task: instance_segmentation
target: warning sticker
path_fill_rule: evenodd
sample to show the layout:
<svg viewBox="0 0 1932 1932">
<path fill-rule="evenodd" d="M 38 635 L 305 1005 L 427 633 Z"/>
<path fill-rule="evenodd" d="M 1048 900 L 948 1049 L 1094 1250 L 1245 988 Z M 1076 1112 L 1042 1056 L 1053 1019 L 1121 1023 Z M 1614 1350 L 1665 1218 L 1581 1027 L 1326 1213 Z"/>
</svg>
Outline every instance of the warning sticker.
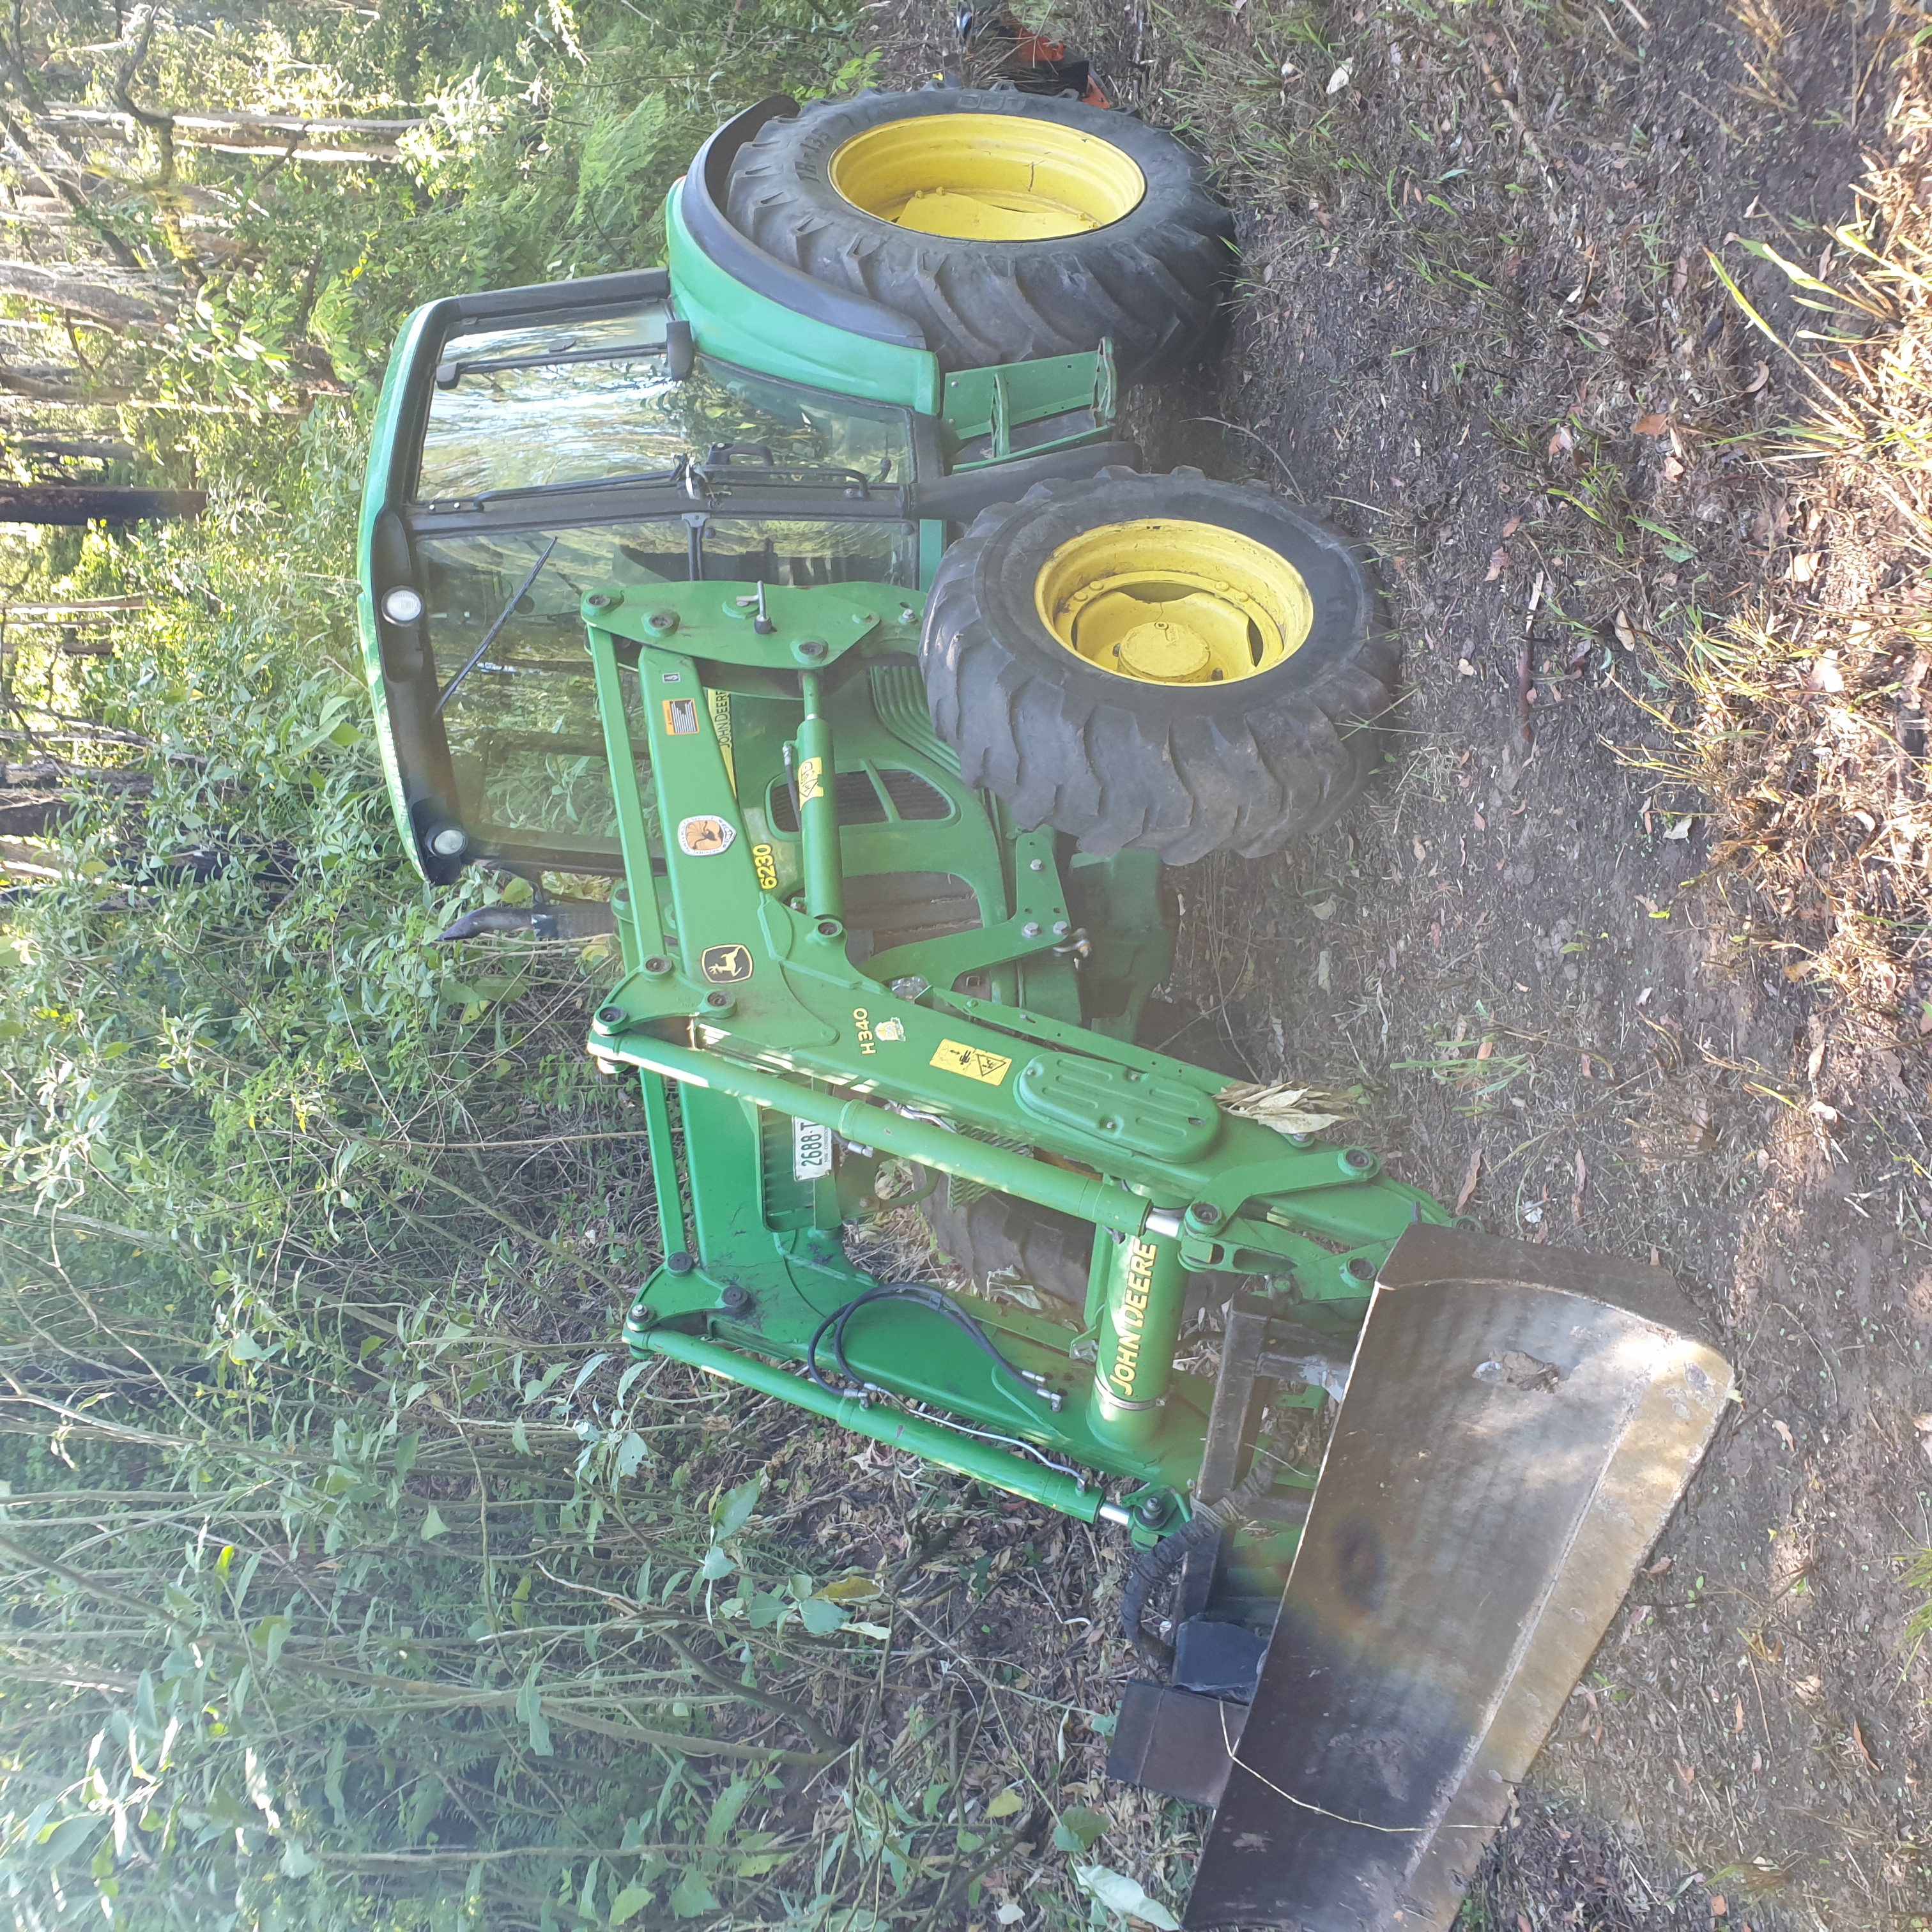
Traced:
<svg viewBox="0 0 1932 1932">
<path fill-rule="evenodd" d="M 820 758 L 803 759 L 797 766 L 796 778 L 798 802 L 801 805 L 823 797 L 824 761 Z"/>
<path fill-rule="evenodd" d="M 700 730 L 697 700 L 687 698 L 665 698 L 662 701 L 666 730 L 672 735 L 696 734 Z"/>
<path fill-rule="evenodd" d="M 1010 1058 L 983 1051 L 951 1040 L 943 1040 L 928 1064 L 932 1066 L 994 1087 L 1001 1084 L 1012 1063 Z"/>
</svg>

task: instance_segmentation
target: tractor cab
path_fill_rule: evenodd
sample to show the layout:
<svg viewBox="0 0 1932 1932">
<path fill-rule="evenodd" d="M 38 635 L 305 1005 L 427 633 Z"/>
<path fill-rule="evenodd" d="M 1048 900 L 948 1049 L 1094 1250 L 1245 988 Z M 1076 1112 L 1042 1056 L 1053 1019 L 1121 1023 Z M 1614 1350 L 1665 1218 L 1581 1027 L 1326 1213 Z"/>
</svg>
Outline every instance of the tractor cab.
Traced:
<svg viewBox="0 0 1932 1932">
<path fill-rule="evenodd" d="M 872 583 L 913 624 L 948 531 L 999 494 L 1018 495 L 1039 476 L 1084 472 L 1131 451 L 1090 446 L 1112 421 L 1104 352 L 1022 366 L 1028 381 L 955 383 L 944 415 L 820 389 L 710 356 L 674 312 L 666 272 L 647 272 L 437 302 L 412 316 L 397 348 L 382 392 L 362 515 L 362 637 L 392 800 L 424 876 L 447 881 L 465 862 L 614 876 L 622 862 L 580 606 L 589 589 L 716 582 L 754 597 L 759 588 Z"/>
<path fill-rule="evenodd" d="M 700 356 L 673 314 L 664 276 L 646 274 L 436 304 L 412 320 L 385 385 L 364 520 L 363 639 L 392 792 L 425 875 L 446 879 L 468 860 L 614 875 L 622 863 L 580 608 L 590 589 L 688 582 L 797 586 L 866 580 L 916 593 L 920 532 L 910 506 L 920 453 L 936 468 L 932 424 L 905 407 L 827 394 Z"/>
</svg>

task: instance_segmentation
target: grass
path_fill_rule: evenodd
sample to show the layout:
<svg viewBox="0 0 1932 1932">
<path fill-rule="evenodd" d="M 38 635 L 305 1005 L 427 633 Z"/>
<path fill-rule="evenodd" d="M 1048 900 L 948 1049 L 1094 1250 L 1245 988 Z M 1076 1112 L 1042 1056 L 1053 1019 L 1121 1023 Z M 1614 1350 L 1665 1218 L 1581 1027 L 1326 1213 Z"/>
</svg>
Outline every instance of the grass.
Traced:
<svg viewBox="0 0 1932 1932">
<path fill-rule="evenodd" d="M 1468 1017 L 1459 1018 L 1451 1034 L 1424 1056 L 1391 1063 L 1392 1070 L 1421 1072 L 1454 1091 L 1456 1112 L 1474 1118 L 1498 1110 L 1516 1082 L 1532 1076 L 1535 1066 L 1530 1054 L 1501 1048 L 1496 1032 L 1486 1024 L 1486 1016 L 1478 1009 L 1473 1029 Z"/>
<path fill-rule="evenodd" d="M 1779 951 L 1788 978 L 1832 990 L 1852 1029 L 1880 1053 L 1912 1048 L 1932 1030 L 1932 816 L 1925 776 L 1924 682 L 1932 665 L 1932 452 L 1925 424 L 1932 412 L 1932 223 L 1918 198 L 1916 167 L 1876 167 L 1859 188 L 1859 218 L 1829 231 L 1815 272 L 1783 250 L 1757 250 L 1786 276 L 1811 322 L 1786 343 L 1720 267 L 1732 298 L 1770 357 L 1786 358 L 1802 371 L 1808 410 L 1755 453 L 1777 496 L 1760 521 L 1767 582 L 1744 611 L 1720 623 L 1693 624 L 1664 652 L 1661 668 L 1692 701 L 1688 717 L 1672 719 L 1665 767 L 1708 802 L 1714 818 L 1713 862 L 1739 873 L 1754 898 L 1758 941 Z M 1894 146 L 1909 153 L 1932 131 L 1932 56 L 1910 56 L 1891 131 Z"/>
</svg>

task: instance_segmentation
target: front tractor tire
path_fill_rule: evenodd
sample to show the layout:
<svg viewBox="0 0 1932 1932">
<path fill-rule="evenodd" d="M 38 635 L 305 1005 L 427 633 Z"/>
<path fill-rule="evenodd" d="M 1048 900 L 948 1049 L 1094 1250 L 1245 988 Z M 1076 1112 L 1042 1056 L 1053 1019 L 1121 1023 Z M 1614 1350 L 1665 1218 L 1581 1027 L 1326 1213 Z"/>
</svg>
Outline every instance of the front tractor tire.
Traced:
<svg viewBox="0 0 1932 1932">
<path fill-rule="evenodd" d="M 1232 217 L 1209 191 L 1204 164 L 1173 136 L 1126 116 L 1060 98 L 953 88 L 810 103 L 796 117 L 770 120 L 734 159 L 725 197 L 731 223 L 769 254 L 823 284 L 870 297 L 919 324 L 945 370 L 964 370 L 1094 350 L 1110 338 L 1123 379 L 1168 375 L 1196 355 L 1211 336 L 1233 256 Z"/>
<path fill-rule="evenodd" d="M 1179 865 L 1224 849 L 1256 857 L 1330 823 L 1358 790 L 1378 748 L 1377 725 L 1394 705 L 1399 652 L 1378 623 L 1375 598 L 1359 559 L 1342 536 L 1256 485 L 1211 482 L 1191 469 L 1150 476 L 1117 468 L 1090 480 L 1037 484 L 1018 502 L 988 508 L 942 560 L 929 597 L 920 656 L 934 728 L 958 754 L 967 783 L 992 790 L 1026 827 L 1049 824 L 1096 854 L 1143 848 Z"/>
</svg>

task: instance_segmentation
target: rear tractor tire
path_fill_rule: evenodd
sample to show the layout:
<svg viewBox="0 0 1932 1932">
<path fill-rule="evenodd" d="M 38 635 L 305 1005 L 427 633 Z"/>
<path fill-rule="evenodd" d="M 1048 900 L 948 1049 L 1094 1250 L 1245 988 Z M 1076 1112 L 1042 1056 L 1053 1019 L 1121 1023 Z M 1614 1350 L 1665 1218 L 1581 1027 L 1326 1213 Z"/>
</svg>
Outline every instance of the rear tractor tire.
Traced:
<svg viewBox="0 0 1932 1932">
<path fill-rule="evenodd" d="M 1233 258 L 1232 217 L 1209 192 L 1204 164 L 1173 136 L 1127 116 L 1062 98 L 953 88 L 809 104 L 795 118 L 771 120 L 734 158 L 725 198 L 731 223 L 766 253 L 821 284 L 868 296 L 920 325 L 944 368 L 952 371 L 1090 350 L 1111 338 L 1123 380 L 1169 374 L 1198 352 L 1211 334 Z"/>
<path fill-rule="evenodd" d="M 1094 1230 L 1091 1225 L 1013 1196 L 989 1192 L 958 1205 L 952 1204 L 948 1182 L 921 1207 L 932 1238 L 941 1250 L 980 1282 L 998 1271 L 1009 1271 L 1044 1294 L 1084 1308 L 1088 1290 Z"/>
<path fill-rule="evenodd" d="M 1151 476 L 1114 468 L 1090 480 L 1037 484 L 1018 502 L 988 508 L 941 561 L 929 596 L 920 656 L 934 729 L 958 753 L 965 780 L 1002 798 L 1023 826 L 1052 826 L 1097 854 L 1143 848 L 1180 865 L 1224 849 L 1256 857 L 1330 824 L 1358 791 L 1378 752 L 1377 724 L 1394 706 L 1399 651 L 1378 624 L 1375 597 L 1359 559 L 1342 536 L 1256 485 L 1211 482 L 1192 469 Z"/>
</svg>

